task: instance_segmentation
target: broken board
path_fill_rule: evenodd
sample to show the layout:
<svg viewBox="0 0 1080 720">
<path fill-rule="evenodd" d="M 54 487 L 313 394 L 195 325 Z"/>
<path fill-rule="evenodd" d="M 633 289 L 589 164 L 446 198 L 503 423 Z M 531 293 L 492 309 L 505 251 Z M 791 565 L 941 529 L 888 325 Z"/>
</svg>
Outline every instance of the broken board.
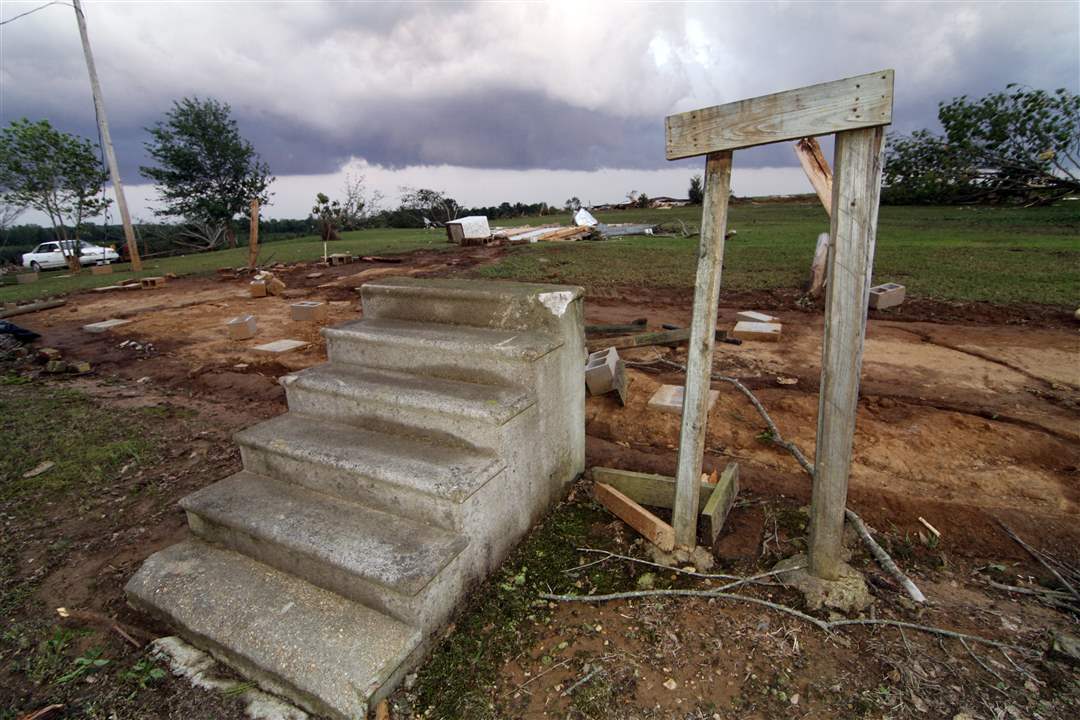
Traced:
<svg viewBox="0 0 1080 720">
<path fill-rule="evenodd" d="M 715 543 L 722 529 L 739 489 L 739 472 L 737 463 L 731 463 L 725 469 L 718 480 L 701 513 L 707 518 L 709 535 L 711 542 Z"/>
<path fill-rule="evenodd" d="M 668 552 L 674 550 L 674 531 L 671 526 L 616 489 L 603 483 L 595 483 L 595 497 L 598 502 L 663 551 Z"/>
<path fill-rule="evenodd" d="M 653 395 L 648 402 L 648 408 L 657 411 L 681 415 L 685 390 L 683 386 L 669 385 L 662 385 Z M 719 390 L 709 390 L 708 410 L 711 412 L 719 396 Z"/>
</svg>

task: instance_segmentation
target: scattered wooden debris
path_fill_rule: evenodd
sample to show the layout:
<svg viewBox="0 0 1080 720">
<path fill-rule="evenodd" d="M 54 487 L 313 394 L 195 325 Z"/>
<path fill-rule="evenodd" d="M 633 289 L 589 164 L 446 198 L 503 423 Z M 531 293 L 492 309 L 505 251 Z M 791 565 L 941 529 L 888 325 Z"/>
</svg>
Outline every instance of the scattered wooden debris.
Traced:
<svg viewBox="0 0 1080 720">
<path fill-rule="evenodd" d="M 643 333 L 625 337 L 593 341 L 587 344 L 590 352 L 607 347 L 613 347 L 619 349 L 635 347 L 643 347 L 657 345 L 668 345 L 677 344 L 689 340 L 690 329 L 680 329 L 678 330 Z"/>
<path fill-rule="evenodd" d="M 667 385 L 662 385 L 653 395 L 648 402 L 649 409 L 678 415 L 682 415 L 685 386 Z M 708 412 L 712 410 L 719 396 L 719 391 L 715 390 L 709 390 Z"/>
<path fill-rule="evenodd" d="M 54 308 L 62 306 L 66 304 L 66 300 L 50 300 L 22 305 L 18 305 L 13 308 L 6 308 L 0 312 L 0 319 Z"/>
<path fill-rule="evenodd" d="M 710 540 L 715 543 L 722 529 L 739 490 L 739 471 L 737 463 L 731 463 L 725 469 L 723 473 L 715 483 L 715 487 L 708 499 L 701 514 L 705 516 L 708 522 Z"/>
<path fill-rule="evenodd" d="M 403 258 L 396 256 L 380 256 L 370 255 L 368 256 L 361 256 L 360 260 L 364 262 L 373 262 L 395 264 L 403 263 Z"/>
<path fill-rule="evenodd" d="M 674 549 L 674 531 L 671 526 L 614 488 L 603 483 L 595 483 L 595 499 L 602 505 L 633 528 L 644 537 L 661 549 L 668 552 Z"/>
</svg>

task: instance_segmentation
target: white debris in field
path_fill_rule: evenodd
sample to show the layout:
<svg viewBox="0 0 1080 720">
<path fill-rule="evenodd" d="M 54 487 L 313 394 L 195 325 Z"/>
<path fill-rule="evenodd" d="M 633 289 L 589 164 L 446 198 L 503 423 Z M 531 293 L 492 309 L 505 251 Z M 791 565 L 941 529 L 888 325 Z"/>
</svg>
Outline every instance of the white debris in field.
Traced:
<svg viewBox="0 0 1080 720">
<path fill-rule="evenodd" d="M 599 224 L 597 219 L 585 209 L 581 207 L 574 216 L 574 225 L 581 227 L 592 227 Z"/>
</svg>

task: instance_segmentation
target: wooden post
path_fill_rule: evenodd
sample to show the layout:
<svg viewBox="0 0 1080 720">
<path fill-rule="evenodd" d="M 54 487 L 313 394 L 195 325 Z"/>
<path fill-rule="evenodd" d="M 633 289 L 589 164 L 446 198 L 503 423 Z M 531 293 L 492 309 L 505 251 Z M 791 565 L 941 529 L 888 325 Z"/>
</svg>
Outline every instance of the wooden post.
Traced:
<svg viewBox="0 0 1080 720">
<path fill-rule="evenodd" d="M 795 142 L 794 149 L 803 169 L 826 211 L 831 217 L 832 209 L 833 180 L 832 172 L 823 154 L 817 139 L 813 137 L 806 137 Z"/>
<path fill-rule="evenodd" d="M 73 0 L 73 5 L 84 51 L 101 139 L 115 193 L 133 271 L 142 271 L 142 264 L 129 213 L 108 125 L 103 98 L 89 41 L 85 18 L 79 0 Z"/>
<path fill-rule="evenodd" d="M 878 127 L 837 132 L 834 161 L 835 177 L 832 202 L 831 239 L 828 255 L 828 279 L 823 349 L 810 529 L 809 564 L 812 575 L 828 580 L 837 579 L 841 558 L 841 545 L 857 405 L 870 282 L 874 252 L 881 177 L 884 128 Z"/>
<path fill-rule="evenodd" d="M 700 237 L 694 300 L 680 436 L 673 521 L 676 544 L 691 547 L 696 545 L 699 486 L 706 431 L 719 290 L 720 286 L 732 164 L 732 151 L 726 150 L 707 154 L 706 163 L 703 216 Z"/>
<path fill-rule="evenodd" d="M 248 268 L 255 269 L 257 264 L 258 254 L 259 213 L 260 209 L 259 200 L 255 198 L 251 200 L 250 207 L 249 244 L 249 253 Z"/>
</svg>

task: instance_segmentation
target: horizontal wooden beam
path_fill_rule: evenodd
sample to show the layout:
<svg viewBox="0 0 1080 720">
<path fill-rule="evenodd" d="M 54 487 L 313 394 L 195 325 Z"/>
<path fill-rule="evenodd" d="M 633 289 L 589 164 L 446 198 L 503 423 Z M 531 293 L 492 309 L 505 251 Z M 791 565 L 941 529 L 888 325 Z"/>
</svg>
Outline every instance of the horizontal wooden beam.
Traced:
<svg viewBox="0 0 1080 720">
<path fill-rule="evenodd" d="M 674 477 L 602 467 L 592 467 L 592 475 L 595 482 L 609 485 L 642 505 L 670 509 L 674 507 L 676 482 Z M 699 513 L 703 510 L 713 491 L 717 486 L 709 483 L 701 482 L 699 494 Z"/>
<path fill-rule="evenodd" d="M 890 124 L 892 120 L 894 70 L 889 69 L 854 77 L 668 116 L 666 120 L 666 158 L 671 160 L 849 130 Z"/>
<path fill-rule="evenodd" d="M 596 500 L 606 508 L 664 551 L 669 552 L 674 549 L 674 529 L 630 498 L 608 485 L 596 482 L 594 489 Z"/>
</svg>

